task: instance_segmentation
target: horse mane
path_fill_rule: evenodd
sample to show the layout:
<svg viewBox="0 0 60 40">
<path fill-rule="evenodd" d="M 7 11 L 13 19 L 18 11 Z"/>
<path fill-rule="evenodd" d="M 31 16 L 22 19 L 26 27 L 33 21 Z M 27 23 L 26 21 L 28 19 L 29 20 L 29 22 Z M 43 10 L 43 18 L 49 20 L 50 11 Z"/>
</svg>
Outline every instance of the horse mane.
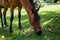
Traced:
<svg viewBox="0 0 60 40">
<path fill-rule="evenodd" d="M 32 4 L 33 9 L 35 9 L 35 5 L 33 1 L 34 0 L 30 0 L 31 6 Z"/>
<path fill-rule="evenodd" d="M 35 4 L 33 0 L 30 0 L 30 2 L 33 8 L 34 9 L 38 12 L 40 8 L 40 4 L 38 8 L 35 7 Z"/>
<path fill-rule="evenodd" d="M 32 12 L 34 15 L 33 14 L 34 18 L 35 19 L 33 19 L 36 23 L 38 19 L 39 22 L 40 16 L 39 18 L 38 12 L 35 8 L 35 4 L 34 4 L 33 0 L 30 0 L 30 2 L 32 6 Z"/>
</svg>

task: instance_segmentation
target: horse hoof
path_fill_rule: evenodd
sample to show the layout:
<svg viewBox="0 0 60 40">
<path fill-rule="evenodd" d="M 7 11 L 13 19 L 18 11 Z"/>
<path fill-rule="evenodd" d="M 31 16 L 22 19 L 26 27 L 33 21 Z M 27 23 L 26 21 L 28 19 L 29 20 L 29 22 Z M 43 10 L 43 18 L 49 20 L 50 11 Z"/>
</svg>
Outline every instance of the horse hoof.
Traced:
<svg viewBox="0 0 60 40">
<path fill-rule="evenodd" d="M 4 28 L 2 28 L 2 31 L 4 31 Z"/>
<path fill-rule="evenodd" d="M 13 31 L 9 31 L 11 35 L 13 32 Z"/>
<path fill-rule="evenodd" d="M 8 26 L 8 24 L 5 24 L 5 26 Z"/>
<path fill-rule="evenodd" d="M 37 36 L 41 35 L 42 31 L 38 31 L 37 33 L 36 31 Z"/>
<path fill-rule="evenodd" d="M 6 26 L 8 26 L 7 23 Z"/>
<path fill-rule="evenodd" d="M 4 25 L 4 27 L 7 27 L 9 25 Z"/>
<path fill-rule="evenodd" d="M 22 27 L 19 27 L 19 29 L 22 29 Z"/>
</svg>

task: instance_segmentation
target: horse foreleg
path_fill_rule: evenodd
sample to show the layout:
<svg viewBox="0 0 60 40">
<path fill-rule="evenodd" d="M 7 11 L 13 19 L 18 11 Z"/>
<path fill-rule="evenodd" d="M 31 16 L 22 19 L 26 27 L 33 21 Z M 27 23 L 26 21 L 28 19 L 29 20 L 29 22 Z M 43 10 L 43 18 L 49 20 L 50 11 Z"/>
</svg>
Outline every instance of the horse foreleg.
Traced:
<svg viewBox="0 0 60 40">
<path fill-rule="evenodd" d="M 4 17 L 4 25 L 7 26 L 6 17 L 6 13 L 8 9 L 9 8 L 4 8 L 4 13 L 3 11 Z"/>
<path fill-rule="evenodd" d="M 20 6 L 18 7 L 18 11 L 19 15 L 18 13 L 19 23 L 18 22 L 19 25 L 19 30 L 21 27 L 21 10 L 22 6 Z"/>
<path fill-rule="evenodd" d="M 4 29 L 2 17 L 1 8 L 0 9 L 0 16 L 1 20 L 2 30 Z"/>
<path fill-rule="evenodd" d="M 10 22 L 10 26 L 9 30 L 10 28 L 9 32 L 12 33 L 13 32 L 12 29 L 12 24 L 14 16 L 13 18 L 14 13 L 13 15 L 14 11 L 14 7 L 11 6 L 10 10 L 11 12 Z"/>
</svg>

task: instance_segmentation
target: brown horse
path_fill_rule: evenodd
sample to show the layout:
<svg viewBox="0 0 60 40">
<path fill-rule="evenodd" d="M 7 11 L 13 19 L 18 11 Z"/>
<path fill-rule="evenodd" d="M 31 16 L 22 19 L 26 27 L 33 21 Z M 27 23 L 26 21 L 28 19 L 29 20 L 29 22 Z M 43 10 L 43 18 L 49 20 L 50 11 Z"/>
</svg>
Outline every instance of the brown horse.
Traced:
<svg viewBox="0 0 60 40">
<path fill-rule="evenodd" d="M 7 26 L 6 17 L 6 13 L 8 9 L 9 5 L 8 0 L 0 0 L 0 3 L 1 7 L 0 8 L 4 8 L 4 13 L 3 11 L 4 17 L 4 25 Z M 35 3 L 34 5 L 33 0 L 31 0 L 33 5 L 32 5 L 34 9 L 35 5 Z M 40 6 L 36 9 L 38 13 L 38 10 L 39 12 Z"/>
<path fill-rule="evenodd" d="M 20 21 L 21 17 L 21 13 L 20 15 L 21 11 L 23 5 L 26 10 L 29 16 L 29 21 L 31 25 L 32 25 L 35 32 L 40 35 L 41 33 L 40 20 L 39 21 L 40 18 L 38 14 L 36 9 L 34 9 L 36 8 L 32 6 L 35 6 L 31 4 L 33 4 L 33 1 L 31 0 L 16 0 L 18 1 L 14 0 L 3 0 L 5 1 L 0 0 L 0 4 L 3 6 L 5 11 L 4 12 L 4 17 L 5 17 L 7 9 L 10 7 L 11 16 L 10 19 L 10 32 L 12 32 L 12 28 L 13 16 L 14 12 L 13 14 L 14 10 L 15 9 L 13 8 L 18 7 L 18 12 L 19 12 L 18 16 L 19 20 L 19 28 L 21 28 L 21 23 Z M 6 18 L 5 21 L 6 22 Z M 7 23 L 5 23 L 5 24 L 6 24 Z"/>
</svg>

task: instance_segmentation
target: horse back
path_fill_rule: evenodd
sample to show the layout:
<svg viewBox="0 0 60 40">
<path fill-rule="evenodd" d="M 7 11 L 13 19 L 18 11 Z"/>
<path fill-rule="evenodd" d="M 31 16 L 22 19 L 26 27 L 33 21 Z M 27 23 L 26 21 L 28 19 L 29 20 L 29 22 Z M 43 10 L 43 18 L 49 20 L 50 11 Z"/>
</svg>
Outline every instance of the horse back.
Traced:
<svg viewBox="0 0 60 40">
<path fill-rule="evenodd" d="M 0 0 L 0 5 L 5 7 L 9 7 L 9 3 L 8 0 Z"/>
<path fill-rule="evenodd" d="M 15 6 L 19 6 L 21 4 L 20 1 L 21 0 L 8 0 L 9 4 L 11 4 Z"/>
</svg>

